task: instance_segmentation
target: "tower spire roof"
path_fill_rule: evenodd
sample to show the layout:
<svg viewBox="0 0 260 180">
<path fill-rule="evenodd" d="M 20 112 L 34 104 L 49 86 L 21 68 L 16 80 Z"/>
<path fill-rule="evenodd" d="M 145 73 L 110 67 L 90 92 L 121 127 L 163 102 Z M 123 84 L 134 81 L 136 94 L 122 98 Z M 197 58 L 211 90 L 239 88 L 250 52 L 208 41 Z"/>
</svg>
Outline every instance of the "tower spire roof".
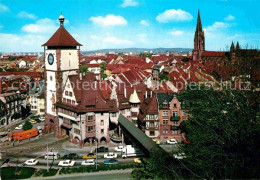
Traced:
<svg viewBox="0 0 260 180">
<path fill-rule="evenodd" d="M 198 10 L 197 24 L 196 29 L 197 32 L 202 32 L 202 27 L 200 15 L 200 11 Z"/>
<path fill-rule="evenodd" d="M 58 29 L 48 41 L 44 44 L 42 46 L 50 46 L 68 47 L 83 46 L 75 40 L 68 31 L 64 28 L 63 24 L 65 19 L 63 15 L 62 14 L 59 16 L 60 26 Z"/>
</svg>

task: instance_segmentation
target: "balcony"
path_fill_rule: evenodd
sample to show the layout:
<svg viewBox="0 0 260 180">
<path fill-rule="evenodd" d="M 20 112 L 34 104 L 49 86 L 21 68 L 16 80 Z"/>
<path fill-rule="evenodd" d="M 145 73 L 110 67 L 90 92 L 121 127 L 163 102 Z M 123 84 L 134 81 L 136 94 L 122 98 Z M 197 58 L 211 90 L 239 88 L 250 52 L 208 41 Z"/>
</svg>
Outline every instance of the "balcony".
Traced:
<svg viewBox="0 0 260 180">
<path fill-rule="evenodd" d="M 96 136 L 96 132 L 94 131 L 90 131 L 92 132 L 86 132 L 85 134 L 87 138 L 94 137 Z"/>
<path fill-rule="evenodd" d="M 180 119 L 180 117 L 178 116 L 171 116 L 171 119 L 169 120 L 174 121 L 179 121 Z"/>
</svg>

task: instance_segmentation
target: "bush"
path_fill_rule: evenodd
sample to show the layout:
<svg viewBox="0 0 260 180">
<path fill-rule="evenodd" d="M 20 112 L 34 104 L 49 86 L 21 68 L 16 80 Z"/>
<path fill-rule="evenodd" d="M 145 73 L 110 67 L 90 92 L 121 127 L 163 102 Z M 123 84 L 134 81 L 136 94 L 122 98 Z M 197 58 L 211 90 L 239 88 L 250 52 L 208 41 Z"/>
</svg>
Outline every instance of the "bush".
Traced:
<svg viewBox="0 0 260 180">
<path fill-rule="evenodd" d="M 22 126 L 23 130 L 28 130 L 32 128 L 34 126 L 27 120 L 23 126 L 23 128 Z"/>
<path fill-rule="evenodd" d="M 35 176 L 41 176 L 45 177 L 52 176 L 56 175 L 58 171 L 58 169 L 50 169 L 48 173 L 46 169 L 42 169 L 40 170 L 37 172 L 36 172 Z"/>
<path fill-rule="evenodd" d="M 72 168 L 62 168 L 59 173 L 60 174 L 69 174 L 76 173 L 93 172 L 101 171 L 116 170 L 133 168 L 136 166 L 133 164 L 115 165 L 106 165 L 100 164 L 96 170 L 96 166 L 84 166 Z"/>
<path fill-rule="evenodd" d="M 35 173 L 36 169 L 35 168 L 25 167 L 20 168 L 22 167 L 15 168 L 17 167 L 5 167 L 0 170 L 2 170 L 2 174 L 1 175 L 2 179 L 25 179 L 29 178 Z"/>
</svg>

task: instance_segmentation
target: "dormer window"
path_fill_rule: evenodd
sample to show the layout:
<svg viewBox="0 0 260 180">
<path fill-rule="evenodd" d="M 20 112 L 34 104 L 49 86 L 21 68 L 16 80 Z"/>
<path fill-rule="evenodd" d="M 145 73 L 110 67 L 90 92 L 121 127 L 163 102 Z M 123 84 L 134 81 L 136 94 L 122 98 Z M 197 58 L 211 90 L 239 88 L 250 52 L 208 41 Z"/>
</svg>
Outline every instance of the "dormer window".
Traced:
<svg viewBox="0 0 260 180">
<path fill-rule="evenodd" d="M 164 109 L 165 108 L 168 108 L 168 104 L 165 100 L 162 105 Z"/>
</svg>

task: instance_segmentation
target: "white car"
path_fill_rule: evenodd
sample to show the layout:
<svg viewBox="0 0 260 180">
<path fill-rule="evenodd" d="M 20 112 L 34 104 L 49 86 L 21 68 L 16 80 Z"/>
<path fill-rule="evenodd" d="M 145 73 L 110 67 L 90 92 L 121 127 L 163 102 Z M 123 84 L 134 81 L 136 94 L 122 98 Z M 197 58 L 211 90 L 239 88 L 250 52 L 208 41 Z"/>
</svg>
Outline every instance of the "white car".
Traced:
<svg viewBox="0 0 260 180">
<path fill-rule="evenodd" d="M 21 130 L 23 126 L 23 124 L 18 125 L 20 126 L 15 127 L 15 130 Z"/>
<path fill-rule="evenodd" d="M 178 159 L 182 159 L 186 158 L 185 153 L 177 153 L 179 154 L 174 154 L 174 158 Z"/>
<path fill-rule="evenodd" d="M 81 165 L 84 166 L 85 166 L 95 165 L 95 160 L 93 159 L 87 159 L 89 160 L 82 161 Z"/>
<path fill-rule="evenodd" d="M 117 158 L 117 154 L 113 153 L 108 153 L 104 155 L 104 158 L 107 159 L 113 159 Z"/>
<path fill-rule="evenodd" d="M 65 167 L 74 166 L 75 162 L 76 161 L 70 160 L 63 160 L 65 161 L 61 161 L 58 163 L 58 167 L 59 166 Z"/>
<path fill-rule="evenodd" d="M 119 152 L 123 151 L 124 147 L 125 146 L 119 146 L 115 148 L 116 153 L 117 152 Z"/>
<path fill-rule="evenodd" d="M 45 117 L 40 117 L 40 121 L 45 121 Z"/>
<path fill-rule="evenodd" d="M 169 139 L 171 140 L 167 140 L 166 143 L 171 144 L 177 144 L 178 143 L 176 139 Z"/>
<path fill-rule="evenodd" d="M 23 164 L 30 166 L 34 166 L 40 161 L 38 161 L 35 159 L 30 159 L 24 162 L 26 163 Z"/>
</svg>

